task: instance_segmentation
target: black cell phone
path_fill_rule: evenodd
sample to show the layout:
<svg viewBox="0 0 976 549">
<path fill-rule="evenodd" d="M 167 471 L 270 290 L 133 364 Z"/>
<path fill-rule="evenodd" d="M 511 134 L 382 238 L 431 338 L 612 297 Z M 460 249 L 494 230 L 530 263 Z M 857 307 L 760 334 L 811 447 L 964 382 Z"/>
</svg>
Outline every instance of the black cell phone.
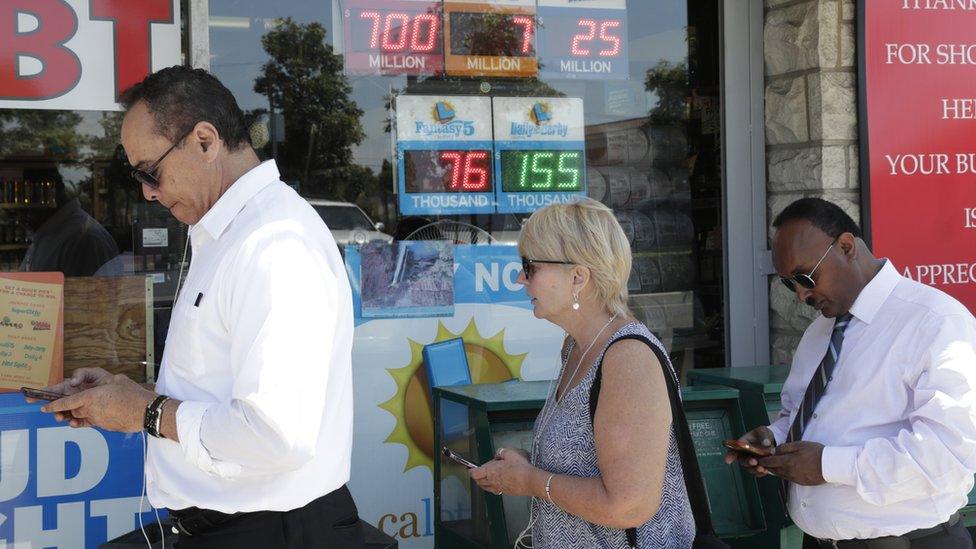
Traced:
<svg viewBox="0 0 976 549">
<path fill-rule="evenodd" d="M 22 387 L 20 389 L 24 396 L 36 399 L 51 401 L 57 400 L 66 396 L 68 396 L 60 393 L 52 392 L 34 388 L 26 387 Z"/>
<path fill-rule="evenodd" d="M 447 457 L 464 466 L 470 469 L 479 467 L 479 466 L 466 459 L 452 450 L 445 446 L 442 449 L 443 454 Z"/>
</svg>

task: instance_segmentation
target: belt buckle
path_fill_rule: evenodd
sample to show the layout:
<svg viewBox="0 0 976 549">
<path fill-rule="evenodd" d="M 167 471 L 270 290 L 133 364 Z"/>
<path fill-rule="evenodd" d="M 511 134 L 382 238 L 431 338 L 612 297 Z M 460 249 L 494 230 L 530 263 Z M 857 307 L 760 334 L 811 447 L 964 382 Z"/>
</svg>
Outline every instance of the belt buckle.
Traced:
<svg viewBox="0 0 976 549">
<path fill-rule="evenodd" d="M 172 522 L 172 532 L 175 534 L 181 534 L 187 536 L 191 536 L 194 535 L 184 527 L 182 523 L 182 519 L 178 517 L 173 517 L 171 514 Z"/>
</svg>

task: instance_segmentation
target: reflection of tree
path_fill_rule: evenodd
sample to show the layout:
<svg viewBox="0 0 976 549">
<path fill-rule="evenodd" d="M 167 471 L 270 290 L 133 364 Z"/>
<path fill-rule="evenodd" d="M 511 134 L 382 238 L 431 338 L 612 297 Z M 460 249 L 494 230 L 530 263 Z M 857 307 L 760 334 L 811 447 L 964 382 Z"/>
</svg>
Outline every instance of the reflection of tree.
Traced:
<svg viewBox="0 0 976 549">
<path fill-rule="evenodd" d="M 674 125 L 686 121 L 688 117 L 688 107 L 689 85 L 687 61 L 673 63 L 667 60 L 660 60 L 656 66 L 648 70 L 646 74 L 645 85 L 646 90 L 655 94 L 658 98 L 658 103 L 650 112 L 650 122 L 654 125 Z"/>
<path fill-rule="evenodd" d="M 457 51 L 468 51 L 472 55 L 507 56 L 513 56 L 526 55 L 521 52 L 525 28 L 521 25 L 513 24 L 513 19 L 511 15 L 498 13 L 472 14 L 458 13 L 456 17 L 478 18 L 478 26 L 476 30 L 465 35 L 461 41 L 462 48 L 453 48 Z"/>
<path fill-rule="evenodd" d="M 274 110 L 284 113 L 286 142 L 278 149 L 277 161 L 285 179 L 302 179 L 303 191 L 316 195 L 338 195 L 342 198 L 355 197 L 368 169 L 353 165 L 351 146 L 362 142 L 364 134 L 360 121 L 362 112 L 350 98 L 351 88 L 342 72 L 343 66 L 342 57 L 334 53 L 332 46 L 325 43 L 326 31 L 319 23 L 299 24 L 287 17 L 274 29 L 262 37 L 262 44 L 271 59 L 262 67 L 262 75 L 255 81 L 255 91 L 267 95 Z"/>
<path fill-rule="evenodd" d="M 49 158 L 53 157 L 66 164 L 77 163 L 80 159 L 80 150 L 85 144 L 85 137 L 76 130 L 83 117 L 74 111 L 13 109 L 0 111 L 0 156 L 34 156 L 43 155 Z"/>
</svg>

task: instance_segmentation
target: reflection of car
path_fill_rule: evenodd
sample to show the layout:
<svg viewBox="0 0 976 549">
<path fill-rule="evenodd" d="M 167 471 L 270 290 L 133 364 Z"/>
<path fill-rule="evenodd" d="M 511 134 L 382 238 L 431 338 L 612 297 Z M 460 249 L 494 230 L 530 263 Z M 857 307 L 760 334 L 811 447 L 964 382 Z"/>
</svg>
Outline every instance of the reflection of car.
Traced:
<svg viewBox="0 0 976 549">
<path fill-rule="evenodd" d="M 340 250 L 344 251 L 345 246 L 351 244 L 362 244 L 375 241 L 392 242 L 391 236 L 381 232 L 384 227 L 382 223 L 375 223 L 356 205 L 351 203 L 316 199 L 308 199 L 308 201 L 324 221 L 330 230 Z"/>
</svg>

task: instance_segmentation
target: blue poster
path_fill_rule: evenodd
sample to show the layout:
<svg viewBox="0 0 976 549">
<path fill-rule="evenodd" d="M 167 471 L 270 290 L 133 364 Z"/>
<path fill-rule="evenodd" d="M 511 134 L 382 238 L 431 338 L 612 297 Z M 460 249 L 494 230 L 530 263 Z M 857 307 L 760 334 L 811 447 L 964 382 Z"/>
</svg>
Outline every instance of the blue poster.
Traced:
<svg viewBox="0 0 976 549">
<path fill-rule="evenodd" d="M 27 404 L 19 393 L 0 394 L 0 549 L 8 547 L 21 548 L 95 549 L 100 544 L 139 528 L 140 503 L 143 487 L 143 435 L 114 433 L 91 428 L 75 429 L 54 420 L 53 415 L 40 412 L 40 404 Z M 147 498 L 142 500 L 141 520 L 147 526 L 156 520 Z"/>
</svg>

